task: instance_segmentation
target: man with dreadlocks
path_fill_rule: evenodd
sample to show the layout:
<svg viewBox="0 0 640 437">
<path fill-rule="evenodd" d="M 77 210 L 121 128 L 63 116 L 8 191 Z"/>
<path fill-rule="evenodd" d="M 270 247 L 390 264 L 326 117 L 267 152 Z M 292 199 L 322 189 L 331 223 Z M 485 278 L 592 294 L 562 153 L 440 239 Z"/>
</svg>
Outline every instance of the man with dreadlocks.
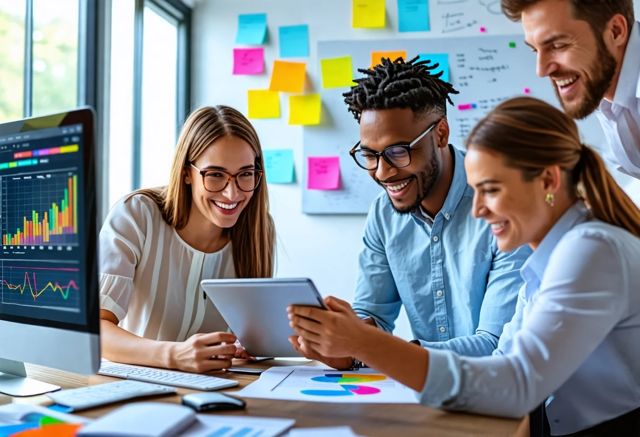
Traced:
<svg viewBox="0 0 640 437">
<path fill-rule="evenodd" d="M 360 69 L 366 76 L 356 80 L 357 85 L 344 95 L 346 104 L 360 126 L 360 140 L 350 151 L 355 163 L 369 174 L 384 190 L 370 208 L 364 235 L 364 249 L 360 256 L 360 270 L 353 308 L 358 315 L 388 332 L 392 331 L 401 306 L 405 307 L 414 337 L 424 346 L 449 349 L 464 355 L 489 355 L 495 349 L 504 325 L 512 317 L 521 280 L 519 269 L 531 251 L 523 247 L 509 253 L 500 252 L 490 226 L 471 217 L 473 190 L 467 183 L 462 152 L 448 144 L 449 128 L 446 116 L 446 102 L 452 104 L 449 95 L 458 93 L 450 84 L 440 79 L 441 73 L 433 75 L 429 71 L 438 66 L 412 60 L 406 63 L 400 58 L 393 62 L 386 58 L 371 70 Z M 290 342 L 305 356 L 323 361 L 333 367 L 345 368 L 355 363 L 350 357 L 330 359 L 320 356 L 302 338 L 292 337 Z"/>
</svg>

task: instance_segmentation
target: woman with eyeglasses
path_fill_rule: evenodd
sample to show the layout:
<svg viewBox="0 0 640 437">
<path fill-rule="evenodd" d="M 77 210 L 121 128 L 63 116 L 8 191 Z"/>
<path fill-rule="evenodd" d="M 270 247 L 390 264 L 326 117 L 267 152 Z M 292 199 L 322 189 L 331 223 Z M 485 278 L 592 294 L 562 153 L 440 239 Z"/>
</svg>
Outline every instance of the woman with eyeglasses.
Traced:
<svg viewBox="0 0 640 437">
<path fill-rule="evenodd" d="M 352 356 L 416 390 L 425 405 L 499 416 L 522 417 L 542 403 L 539 429 L 543 435 L 618 436 L 640 436 L 640 210 L 614 181 L 596 152 L 581 143 L 577 126 L 567 115 L 541 100 L 524 97 L 503 102 L 478 123 L 468 138 L 465 165 L 469 184 L 474 188 L 473 214 L 489 223 L 501 250 L 507 251 L 527 243 L 534 251 L 520 271 L 524 280 L 513 320 L 506 325 L 492 357 L 465 357 L 451 351 L 422 348 L 363 323 L 345 302 L 330 297 L 325 301 L 332 312 L 300 307 L 290 307 L 289 318 L 298 335 L 325 357 Z"/>
<path fill-rule="evenodd" d="M 200 286 L 202 278 L 269 277 L 273 274 L 275 231 L 269 212 L 267 187 L 262 178 L 264 165 L 260 141 L 250 122 L 237 110 L 224 106 L 199 108 L 187 118 L 178 141 L 168 184 L 164 187 L 138 190 L 117 203 L 110 212 L 100 232 L 100 272 L 101 328 L 103 356 L 114 361 L 199 372 L 229 367 L 233 356 L 244 352 L 235 346 L 236 336 L 226 332 L 227 326 L 211 302 L 205 298 Z"/>
</svg>

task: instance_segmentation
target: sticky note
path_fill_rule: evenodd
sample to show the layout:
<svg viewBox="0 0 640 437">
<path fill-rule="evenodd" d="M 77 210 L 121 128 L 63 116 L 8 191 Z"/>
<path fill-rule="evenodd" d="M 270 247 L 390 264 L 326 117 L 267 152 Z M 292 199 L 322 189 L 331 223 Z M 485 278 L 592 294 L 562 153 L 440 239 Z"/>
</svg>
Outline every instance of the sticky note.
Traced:
<svg viewBox="0 0 640 437">
<path fill-rule="evenodd" d="M 385 28 L 385 0 L 352 0 L 352 28 Z"/>
<path fill-rule="evenodd" d="M 446 82 L 450 82 L 449 57 L 447 53 L 429 53 L 425 54 L 418 54 L 419 58 L 418 61 L 428 60 L 430 65 L 439 64 L 438 68 L 429 71 L 433 75 L 439 72 L 443 73 L 440 79 Z"/>
<path fill-rule="evenodd" d="M 310 94 L 306 95 L 295 95 L 289 97 L 289 124 L 294 125 L 316 125 L 320 123 L 321 115 L 321 99 L 320 94 Z"/>
<path fill-rule="evenodd" d="M 248 90 L 248 118 L 280 118 L 280 104 L 278 92 L 266 90 Z"/>
<path fill-rule="evenodd" d="M 487 31 L 486 27 L 482 26 L 481 25 L 479 29 L 480 33 L 486 33 Z"/>
<path fill-rule="evenodd" d="M 267 31 L 267 17 L 265 13 L 261 13 L 257 14 L 240 14 L 238 17 L 238 26 L 236 39 L 236 43 L 243 44 L 262 44 L 265 42 Z"/>
<path fill-rule="evenodd" d="M 300 93 L 304 91 L 305 79 L 305 75 L 306 63 L 283 61 L 276 60 L 273 65 L 273 69 L 269 87 L 269 90 L 274 91 L 290 92 L 295 93 Z"/>
<path fill-rule="evenodd" d="M 309 36 L 308 25 L 297 25 L 295 26 L 281 26 L 279 29 L 280 58 L 295 57 L 309 57 Z"/>
<path fill-rule="evenodd" d="M 516 48 L 516 42 L 514 41 L 510 41 L 509 43 L 509 47 L 512 48 Z"/>
<path fill-rule="evenodd" d="M 328 156 L 326 157 L 308 157 L 308 170 L 307 189 L 324 190 L 335 190 L 340 188 L 340 164 L 338 156 Z"/>
<path fill-rule="evenodd" d="M 399 31 L 402 32 L 429 31 L 430 29 L 429 4 L 427 0 L 397 0 L 399 20 Z"/>
<path fill-rule="evenodd" d="M 321 59 L 322 84 L 323 88 L 330 88 L 349 87 L 355 84 L 352 79 L 353 79 L 352 59 L 350 55 L 344 57 Z"/>
<path fill-rule="evenodd" d="M 293 150 L 289 149 L 264 149 L 264 155 L 265 169 L 267 181 L 268 183 L 281 184 L 295 183 L 295 174 L 294 165 Z"/>
<path fill-rule="evenodd" d="M 371 60 L 370 69 L 377 65 L 381 63 L 382 58 L 389 58 L 393 63 L 398 57 L 402 57 L 406 62 L 407 58 L 407 54 L 406 51 L 373 51 L 371 54 Z"/>
<path fill-rule="evenodd" d="M 264 70 L 264 48 L 252 48 L 248 49 L 236 48 L 233 51 L 234 60 L 233 73 L 235 75 L 244 75 L 261 74 Z"/>
</svg>

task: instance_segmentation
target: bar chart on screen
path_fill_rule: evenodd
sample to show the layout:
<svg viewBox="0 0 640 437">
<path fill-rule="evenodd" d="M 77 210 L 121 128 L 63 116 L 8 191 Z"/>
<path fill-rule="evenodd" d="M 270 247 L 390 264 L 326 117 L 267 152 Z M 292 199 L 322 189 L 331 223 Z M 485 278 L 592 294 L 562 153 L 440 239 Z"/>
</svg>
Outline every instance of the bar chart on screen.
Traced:
<svg viewBox="0 0 640 437">
<path fill-rule="evenodd" d="M 0 204 L 0 215 L 2 223 L 2 246 L 33 246 L 55 248 L 78 246 L 77 173 L 72 169 L 54 172 L 24 173 L 5 176 L 0 178 L 2 200 Z"/>
</svg>

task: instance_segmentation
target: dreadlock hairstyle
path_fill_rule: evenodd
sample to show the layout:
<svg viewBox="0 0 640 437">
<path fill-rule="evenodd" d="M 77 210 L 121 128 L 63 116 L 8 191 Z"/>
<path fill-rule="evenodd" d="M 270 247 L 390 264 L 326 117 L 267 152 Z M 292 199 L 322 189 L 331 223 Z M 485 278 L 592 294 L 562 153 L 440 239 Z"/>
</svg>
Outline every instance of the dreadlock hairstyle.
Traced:
<svg viewBox="0 0 640 437">
<path fill-rule="evenodd" d="M 383 58 L 381 63 L 370 69 L 357 69 L 367 76 L 353 80 L 358 84 L 353 86 L 350 91 L 343 94 L 344 100 L 348 107 L 348 111 L 352 113 L 359 123 L 361 114 L 365 110 L 403 108 L 410 108 L 416 114 L 435 113 L 446 117 L 446 102 L 453 104 L 448 94 L 458 94 L 451 84 L 440 79 L 443 72 L 431 74 L 431 71 L 438 68 L 440 64 L 427 65 L 430 61 L 426 60 L 418 61 L 418 56 L 407 62 L 400 57 L 393 62 L 388 58 Z"/>
</svg>

